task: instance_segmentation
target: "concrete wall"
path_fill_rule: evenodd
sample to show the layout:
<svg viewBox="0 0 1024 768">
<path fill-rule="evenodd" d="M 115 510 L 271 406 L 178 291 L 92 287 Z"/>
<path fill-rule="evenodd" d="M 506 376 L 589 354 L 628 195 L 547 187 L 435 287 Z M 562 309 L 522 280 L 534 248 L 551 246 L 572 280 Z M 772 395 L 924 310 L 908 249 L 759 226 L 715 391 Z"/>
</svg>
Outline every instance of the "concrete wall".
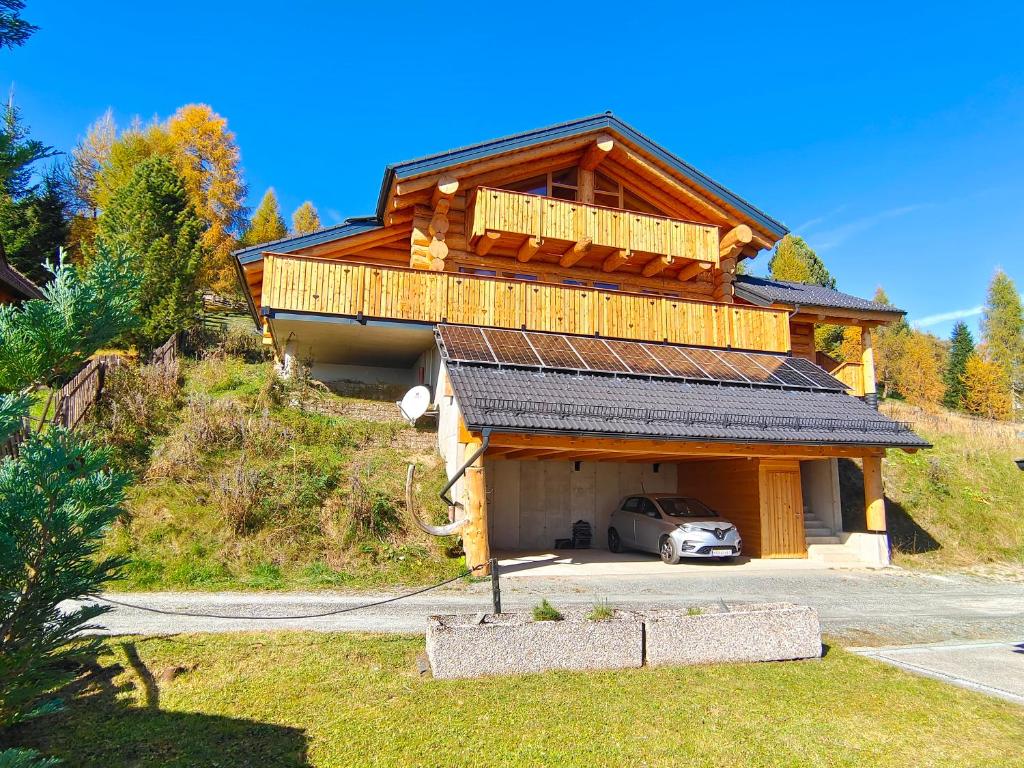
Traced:
<svg viewBox="0 0 1024 768">
<path fill-rule="evenodd" d="M 556 538 L 570 538 L 574 521 L 587 520 L 593 527 L 593 547 L 606 548 L 607 521 L 611 512 L 625 495 L 644 492 L 676 492 L 676 465 L 661 463 L 656 473 L 650 463 L 581 462 L 579 472 L 571 461 L 522 461 L 497 459 L 486 461 L 491 546 L 495 549 L 551 549 Z"/>
<path fill-rule="evenodd" d="M 842 531 L 842 522 L 838 468 L 838 461 L 834 458 L 815 460 L 806 460 L 800 462 L 802 492 L 805 511 L 813 512 L 827 526 L 836 532 Z"/>
</svg>

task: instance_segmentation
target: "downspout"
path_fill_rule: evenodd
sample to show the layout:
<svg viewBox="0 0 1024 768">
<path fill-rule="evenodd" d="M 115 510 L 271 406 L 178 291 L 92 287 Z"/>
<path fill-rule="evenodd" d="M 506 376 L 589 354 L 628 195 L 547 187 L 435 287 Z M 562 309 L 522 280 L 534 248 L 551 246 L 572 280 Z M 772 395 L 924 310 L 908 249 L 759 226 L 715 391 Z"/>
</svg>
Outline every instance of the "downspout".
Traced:
<svg viewBox="0 0 1024 768">
<path fill-rule="evenodd" d="M 425 522 L 416 514 L 415 510 L 412 490 L 415 471 L 415 465 L 410 463 L 408 467 L 406 486 L 406 498 L 407 508 L 417 526 L 426 533 L 436 536 L 446 536 L 454 534 L 467 523 L 468 519 L 464 518 L 441 526 L 435 526 Z M 439 493 L 440 499 L 450 508 L 457 506 L 456 502 L 449 497 L 448 493 L 453 486 L 488 448 L 491 431 L 488 427 L 482 431 L 482 439 L 480 447 L 465 461 Z"/>
</svg>

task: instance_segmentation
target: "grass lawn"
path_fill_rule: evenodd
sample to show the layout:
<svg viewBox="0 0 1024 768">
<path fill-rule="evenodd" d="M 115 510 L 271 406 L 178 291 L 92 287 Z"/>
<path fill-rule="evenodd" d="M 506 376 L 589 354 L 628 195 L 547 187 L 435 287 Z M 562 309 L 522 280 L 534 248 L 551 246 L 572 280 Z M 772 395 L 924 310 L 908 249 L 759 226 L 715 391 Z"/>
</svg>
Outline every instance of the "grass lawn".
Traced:
<svg viewBox="0 0 1024 768">
<path fill-rule="evenodd" d="M 414 666 L 423 638 L 383 636 L 277 633 L 110 639 L 103 684 L 91 684 L 69 709 L 9 735 L 77 766 L 356 766 L 554 765 L 693 766 L 1019 766 L 1024 746 L 1024 709 L 900 671 L 832 648 L 821 661 L 578 674 L 558 673 L 466 682 L 421 679 Z"/>
</svg>

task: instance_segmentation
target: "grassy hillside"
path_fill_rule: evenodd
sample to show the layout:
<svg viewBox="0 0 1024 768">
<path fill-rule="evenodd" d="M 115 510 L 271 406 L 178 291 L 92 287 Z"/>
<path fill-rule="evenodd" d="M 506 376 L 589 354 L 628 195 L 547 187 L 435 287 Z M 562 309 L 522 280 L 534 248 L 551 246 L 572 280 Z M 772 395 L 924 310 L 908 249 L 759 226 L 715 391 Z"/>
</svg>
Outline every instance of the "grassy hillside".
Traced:
<svg viewBox="0 0 1024 768">
<path fill-rule="evenodd" d="M 934 444 L 934 448 L 911 454 L 891 450 L 883 466 L 894 564 L 905 566 L 938 569 L 953 567 L 1020 572 L 1024 569 L 1024 472 L 1019 471 L 1013 459 L 1024 458 L 1024 440 L 1019 437 L 1024 425 L 979 420 L 949 411 L 933 413 L 891 400 L 881 407 L 892 418 L 912 422 L 916 431 Z M 844 519 L 849 524 L 863 524 L 862 482 L 859 468 L 852 462 L 843 462 L 840 472 L 843 483 Z"/>
<path fill-rule="evenodd" d="M 446 554 L 454 542 L 426 536 L 409 524 L 404 507 L 404 481 L 407 462 L 418 463 L 418 504 L 431 517 L 444 513 L 436 494 L 445 481 L 433 432 L 415 430 L 398 419 L 394 404 L 339 397 L 307 383 L 282 384 L 267 362 L 255 363 L 221 353 L 199 362 L 183 361 L 181 386 L 155 368 L 121 370 L 110 383 L 109 396 L 91 424 L 92 435 L 114 448 L 118 463 L 135 472 L 127 516 L 109 533 L 104 551 L 125 556 L 128 562 L 119 589 L 254 589 L 352 587 L 433 582 L 459 572 L 463 561 Z"/>
</svg>

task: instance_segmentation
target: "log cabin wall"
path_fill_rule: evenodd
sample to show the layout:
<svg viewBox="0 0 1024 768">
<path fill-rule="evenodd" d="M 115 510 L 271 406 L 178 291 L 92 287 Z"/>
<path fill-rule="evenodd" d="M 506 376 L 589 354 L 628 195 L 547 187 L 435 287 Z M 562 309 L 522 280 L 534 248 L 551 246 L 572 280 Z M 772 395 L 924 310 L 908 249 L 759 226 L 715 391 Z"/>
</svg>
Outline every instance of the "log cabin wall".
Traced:
<svg viewBox="0 0 1024 768">
<path fill-rule="evenodd" d="M 806 323 L 790 322 L 790 335 L 793 355 L 807 359 L 816 363 L 816 353 L 814 333 L 814 324 Z"/>
</svg>

